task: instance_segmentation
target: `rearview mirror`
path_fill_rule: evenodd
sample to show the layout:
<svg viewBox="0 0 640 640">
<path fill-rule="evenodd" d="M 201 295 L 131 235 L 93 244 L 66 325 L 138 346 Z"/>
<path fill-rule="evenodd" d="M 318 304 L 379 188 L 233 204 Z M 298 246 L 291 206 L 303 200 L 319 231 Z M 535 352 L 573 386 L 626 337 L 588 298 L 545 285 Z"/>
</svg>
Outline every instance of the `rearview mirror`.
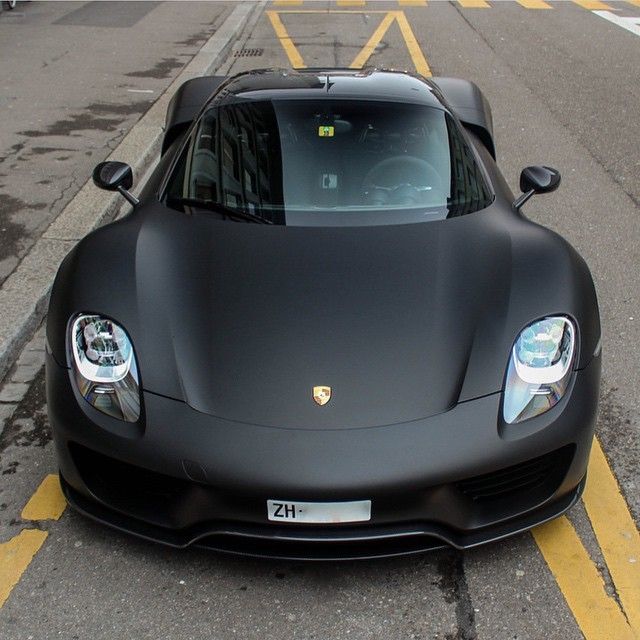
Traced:
<svg viewBox="0 0 640 640">
<path fill-rule="evenodd" d="M 550 167 L 544 166 L 537 165 L 527 167 L 521 172 L 520 181 L 520 188 L 523 193 L 518 197 L 514 203 L 514 207 L 518 209 L 530 198 L 535 194 L 549 193 L 557 189 L 561 181 L 561 177 L 559 171 Z"/>
<path fill-rule="evenodd" d="M 98 164 L 95 168 L 92 175 L 94 184 L 99 188 L 109 191 L 118 191 L 135 207 L 140 201 L 127 191 L 133 186 L 133 173 L 131 167 L 126 163 L 115 161 L 108 161 Z"/>
</svg>

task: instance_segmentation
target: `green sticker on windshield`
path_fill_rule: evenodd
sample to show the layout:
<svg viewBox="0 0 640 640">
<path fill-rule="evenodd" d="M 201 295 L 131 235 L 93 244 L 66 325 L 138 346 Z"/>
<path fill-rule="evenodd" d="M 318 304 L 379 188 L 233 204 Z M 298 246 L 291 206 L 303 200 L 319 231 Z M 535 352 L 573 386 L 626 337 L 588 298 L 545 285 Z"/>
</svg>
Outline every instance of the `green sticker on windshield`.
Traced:
<svg viewBox="0 0 640 640">
<path fill-rule="evenodd" d="M 319 126 L 318 133 L 319 137 L 333 137 L 334 135 L 334 126 L 326 125 L 322 126 Z"/>
</svg>

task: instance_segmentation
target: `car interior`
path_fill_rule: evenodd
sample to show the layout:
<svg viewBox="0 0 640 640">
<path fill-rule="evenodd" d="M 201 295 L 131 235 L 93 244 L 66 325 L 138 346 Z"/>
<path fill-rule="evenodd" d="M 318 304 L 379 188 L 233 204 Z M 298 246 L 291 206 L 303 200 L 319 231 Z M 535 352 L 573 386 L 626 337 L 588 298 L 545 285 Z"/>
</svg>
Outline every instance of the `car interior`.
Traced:
<svg viewBox="0 0 640 640">
<path fill-rule="evenodd" d="M 288 209 L 333 209 L 433 207 L 446 207 L 450 186 L 451 163 L 446 120 L 443 111 L 421 105 L 352 101 L 326 101 L 294 100 L 243 104 L 223 107 L 202 118 L 191 153 L 190 168 L 185 177 L 189 197 L 216 201 L 232 207 L 284 207 Z"/>
</svg>

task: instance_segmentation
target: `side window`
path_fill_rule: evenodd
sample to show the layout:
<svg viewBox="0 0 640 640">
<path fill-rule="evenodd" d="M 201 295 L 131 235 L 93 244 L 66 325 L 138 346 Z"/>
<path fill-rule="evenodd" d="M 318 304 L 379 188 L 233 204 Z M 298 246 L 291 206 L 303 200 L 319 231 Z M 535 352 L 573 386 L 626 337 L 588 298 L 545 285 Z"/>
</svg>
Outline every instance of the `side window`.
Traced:
<svg viewBox="0 0 640 640">
<path fill-rule="evenodd" d="M 186 145 L 182 151 L 167 185 L 165 195 L 175 200 L 188 199 L 218 204 L 260 215 L 272 221 L 283 219 L 283 211 L 274 211 L 274 207 L 283 208 L 282 183 L 282 164 L 278 124 L 272 103 L 243 102 L 211 108 L 204 113 L 192 132 Z"/>
<path fill-rule="evenodd" d="M 188 177 L 190 182 L 184 186 L 188 197 L 208 201 L 217 201 L 219 196 L 219 163 L 217 149 L 217 118 L 216 111 L 212 110 L 204 115 L 193 137 L 190 152 Z"/>
<path fill-rule="evenodd" d="M 282 188 L 281 163 L 277 123 L 272 105 L 268 103 L 259 103 L 247 102 L 223 107 L 218 110 L 221 171 L 221 189 L 220 202 L 224 205 L 245 210 L 272 219 L 274 215 L 271 206 L 282 202 Z"/>
<path fill-rule="evenodd" d="M 492 199 L 484 178 L 476 161 L 472 151 L 455 122 L 447 115 L 447 124 L 451 161 L 451 179 L 450 196 L 448 200 L 449 216 L 459 216 L 484 208 L 490 204 Z"/>
<path fill-rule="evenodd" d="M 244 195 L 246 200 L 246 207 L 253 212 L 260 203 L 257 191 L 257 176 L 258 168 L 255 145 L 255 133 L 253 126 L 252 110 L 245 105 L 237 107 L 237 114 L 239 125 L 239 135 L 242 158 L 242 166 L 243 174 L 242 178 Z"/>
</svg>

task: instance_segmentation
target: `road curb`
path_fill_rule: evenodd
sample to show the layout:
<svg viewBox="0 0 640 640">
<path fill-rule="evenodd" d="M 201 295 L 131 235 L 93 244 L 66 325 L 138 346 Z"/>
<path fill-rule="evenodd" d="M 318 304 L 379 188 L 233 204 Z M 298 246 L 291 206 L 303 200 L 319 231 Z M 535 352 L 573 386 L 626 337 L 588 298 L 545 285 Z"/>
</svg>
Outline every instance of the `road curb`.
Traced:
<svg viewBox="0 0 640 640">
<path fill-rule="evenodd" d="M 0 293 L 0 381 L 5 377 L 15 359 L 45 315 L 52 283 L 60 263 L 73 246 L 90 231 L 113 219 L 127 206 L 119 194 L 108 195 L 96 189 L 89 179 L 75 195 L 32 247 L 12 274 L 4 281 Z M 137 181 L 141 179 L 159 153 L 167 105 L 178 87 L 188 79 L 213 73 L 222 63 L 227 53 L 254 13 L 261 7 L 261 3 L 243 2 L 237 4 L 214 35 L 210 38 L 139 121 L 130 130 L 108 158 L 130 163 Z"/>
</svg>

